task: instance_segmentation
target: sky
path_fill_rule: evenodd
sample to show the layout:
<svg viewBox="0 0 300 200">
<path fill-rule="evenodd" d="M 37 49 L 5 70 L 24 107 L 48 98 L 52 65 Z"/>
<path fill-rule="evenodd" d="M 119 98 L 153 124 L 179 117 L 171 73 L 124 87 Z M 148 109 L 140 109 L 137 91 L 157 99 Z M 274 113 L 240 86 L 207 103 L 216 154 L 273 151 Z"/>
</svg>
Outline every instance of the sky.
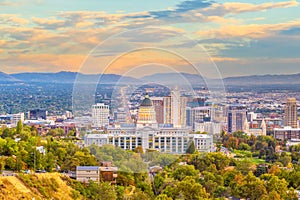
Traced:
<svg viewBox="0 0 300 200">
<path fill-rule="evenodd" d="M 123 74 L 138 77 L 160 72 L 177 72 L 200 73 L 208 77 L 220 77 L 265 74 L 285 74 L 300 73 L 300 6 L 298 1 L 292 0 L 265 1 L 261 0 L 252 1 L 238 0 L 227 1 L 221 0 L 165 0 L 161 1 L 123 0 L 101 1 L 83 0 L 0 0 L 0 71 L 7 73 L 77 71 L 85 73 L 110 73 Z"/>
</svg>

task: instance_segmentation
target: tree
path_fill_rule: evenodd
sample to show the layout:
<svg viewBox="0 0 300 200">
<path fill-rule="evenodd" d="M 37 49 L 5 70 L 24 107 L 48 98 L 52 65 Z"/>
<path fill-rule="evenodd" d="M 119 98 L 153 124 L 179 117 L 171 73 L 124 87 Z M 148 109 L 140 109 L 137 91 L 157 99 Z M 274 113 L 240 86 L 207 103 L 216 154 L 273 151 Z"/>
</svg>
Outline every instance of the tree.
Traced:
<svg viewBox="0 0 300 200">
<path fill-rule="evenodd" d="M 90 181 L 88 186 L 87 189 L 87 197 L 91 199 L 100 200 L 104 200 L 108 199 L 113 200 L 117 199 L 117 196 L 115 192 L 114 187 L 112 187 L 109 183 L 105 182 L 103 182 L 99 184 L 92 181 Z"/>
<path fill-rule="evenodd" d="M 245 160 L 239 161 L 237 164 L 236 169 L 242 173 L 243 175 L 247 175 L 249 171 L 253 171 L 254 164 L 250 161 L 246 159 Z"/>
<path fill-rule="evenodd" d="M 257 177 L 261 176 L 263 174 L 267 173 L 267 167 L 265 166 L 259 166 L 261 165 L 257 166 L 256 170 L 254 171 L 254 175 Z"/>
<path fill-rule="evenodd" d="M 279 194 L 282 199 L 284 199 L 286 198 L 288 194 L 287 195 L 288 187 L 288 183 L 284 180 L 286 179 L 280 179 L 276 176 L 272 175 L 268 181 L 267 180 L 266 187 L 268 192 L 275 191 Z"/>
<path fill-rule="evenodd" d="M 21 120 L 19 120 L 17 124 L 16 130 L 16 134 L 19 135 L 22 133 L 23 129 L 23 124 Z"/>
<path fill-rule="evenodd" d="M 146 193 L 142 191 L 139 190 L 135 191 L 135 193 L 131 196 L 130 200 L 143 200 L 141 199 L 145 200 L 149 200 L 151 199 L 149 195 Z"/>
<path fill-rule="evenodd" d="M 192 200 L 199 200 L 208 199 L 209 197 L 209 195 L 199 182 L 198 184 L 193 177 L 188 176 L 178 184 L 177 189 L 179 192 L 183 197 L 183 199 Z"/>
<path fill-rule="evenodd" d="M 279 194 L 275 191 L 274 190 L 269 193 L 267 198 L 265 199 L 270 200 L 280 200 L 281 199 Z"/>
<path fill-rule="evenodd" d="M 49 152 L 45 155 L 44 160 L 44 167 L 46 171 L 51 172 L 52 172 L 53 167 L 54 168 L 56 163 L 56 159 L 52 152 Z"/>
<path fill-rule="evenodd" d="M 0 174 L 2 174 L 2 172 L 5 168 L 6 162 L 5 163 L 5 158 L 2 156 L 0 156 Z"/>
<path fill-rule="evenodd" d="M 230 136 L 228 140 L 224 145 L 228 148 L 237 149 L 238 147 L 238 139 L 236 137 Z"/>
<path fill-rule="evenodd" d="M 242 143 L 239 144 L 239 150 L 243 150 L 250 151 L 251 149 L 251 147 L 247 144 L 242 142 Z"/>
<path fill-rule="evenodd" d="M 195 169 L 193 165 L 180 165 L 182 166 L 178 166 L 173 173 L 173 176 L 175 180 L 179 180 L 179 181 L 183 180 L 186 176 L 190 176 L 196 178 L 200 177 L 199 176 L 199 171 Z"/>
<path fill-rule="evenodd" d="M 236 192 L 238 195 L 240 197 L 248 199 L 254 199 L 258 200 L 262 198 L 263 196 L 267 194 L 266 187 L 265 189 L 264 182 L 255 177 L 252 173 L 249 173 L 243 180 L 236 188 Z"/>
<path fill-rule="evenodd" d="M 13 129 L 5 128 L 2 133 L 1 137 L 4 138 L 8 138 L 6 137 L 13 138 L 14 136 L 14 132 L 11 130 Z"/>
<path fill-rule="evenodd" d="M 282 163 L 284 167 L 287 167 L 288 164 L 291 163 L 291 157 L 287 155 L 281 155 L 278 159 L 277 161 Z"/>
<path fill-rule="evenodd" d="M 167 196 L 166 194 L 162 194 L 158 195 L 155 199 L 156 200 L 172 200 L 172 198 Z"/>
<path fill-rule="evenodd" d="M 134 152 L 142 154 L 144 153 L 143 150 L 144 149 L 140 146 L 137 146 L 134 150 Z"/>
<path fill-rule="evenodd" d="M 187 154 L 193 154 L 196 150 L 194 143 L 194 141 L 191 141 L 189 144 L 189 145 L 186 151 Z"/>
</svg>

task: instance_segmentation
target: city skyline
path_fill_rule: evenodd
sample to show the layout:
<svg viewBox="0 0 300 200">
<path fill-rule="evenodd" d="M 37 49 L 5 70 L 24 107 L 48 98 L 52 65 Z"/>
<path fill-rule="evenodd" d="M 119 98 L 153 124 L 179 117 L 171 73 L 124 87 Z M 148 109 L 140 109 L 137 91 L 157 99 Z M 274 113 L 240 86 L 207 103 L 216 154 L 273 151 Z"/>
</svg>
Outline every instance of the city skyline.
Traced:
<svg viewBox="0 0 300 200">
<path fill-rule="evenodd" d="M 110 2 L 81 2 L 35 1 L 0 1 L 0 6 L 2 23 L 0 31 L 1 35 L 0 43 L 1 65 L 0 70 L 6 73 L 76 71 L 91 73 L 97 72 L 99 63 L 105 63 L 128 50 L 127 44 L 136 48 L 140 46 L 162 47 L 167 50 L 179 49 L 183 52 L 187 52 L 193 58 L 197 58 L 197 54 L 188 51 L 197 44 L 204 48 L 204 52 L 208 53 L 207 58 L 212 60 L 217 65 L 222 77 L 259 74 L 286 74 L 299 73 L 299 49 L 300 39 L 298 35 L 300 26 L 299 1 L 257 1 L 253 3 L 238 1 L 227 2 L 222 0 L 216 1 L 181 1 L 170 0 L 162 2 L 147 2 L 147 4 L 141 4 L 137 1 L 124 2 L 120 1 Z M 122 59 L 108 70 L 108 73 L 125 74 L 134 67 L 144 65 L 150 62 L 156 64 L 155 72 L 170 72 L 165 66 L 171 66 L 181 72 L 192 72 L 186 63 L 164 53 L 164 62 L 161 61 L 161 52 L 146 52 L 152 59 L 148 60 L 143 57 L 145 52 L 141 51 Z M 91 67 L 82 71 L 80 68 L 91 51 L 100 43 L 105 41 L 119 33 L 118 42 L 110 42 L 108 46 L 101 46 L 106 48 L 91 60 Z M 130 35 L 125 31 L 139 30 L 138 34 Z M 138 73 L 149 74 L 149 65 L 147 70 Z M 194 62 L 201 64 L 201 59 Z M 151 31 L 147 28 L 157 27 Z"/>
</svg>

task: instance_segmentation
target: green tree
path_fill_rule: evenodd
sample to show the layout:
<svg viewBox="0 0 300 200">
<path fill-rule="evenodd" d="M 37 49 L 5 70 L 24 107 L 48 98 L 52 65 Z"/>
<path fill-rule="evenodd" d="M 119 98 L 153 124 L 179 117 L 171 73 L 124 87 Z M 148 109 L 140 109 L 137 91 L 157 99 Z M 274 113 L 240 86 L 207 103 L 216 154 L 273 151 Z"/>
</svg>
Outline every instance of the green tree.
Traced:
<svg viewBox="0 0 300 200">
<path fill-rule="evenodd" d="M 251 147 L 247 144 L 243 142 L 239 144 L 239 150 L 243 150 L 250 151 L 251 149 Z"/>
<path fill-rule="evenodd" d="M 148 194 L 140 190 L 136 190 L 133 195 L 128 199 L 133 200 L 142 200 L 140 199 L 146 200 L 150 200 L 151 198 Z"/>
<path fill-rule="evenodd" d="M 22 133 L 23 129 L 23 124 L 21 120 L 19 120 L 17 124 L 16 130 L 16 134 L 19 135 Z"/>
<path fill-rule="evenodd" d="M 284 179 L 280 179 L 276 176 L 272 175 L 268 181 L 267 180 L 266 187 L 268 192 L 276 191 L 280 196 L 280 197 L 284 199 L 285 198 L 289 195 L 287 194 L 288 188 L 288 184 Z"/>
<path fill-rule="evenodd" d="M 266 187 L 265 189 L 264 182 L 255 177 L 252 173 L 249 173 L 237 187 L 236 189 L 236 193 L 237 193 L 239 197 L 249 199 L 258 200 L 262 199 L 263 196 L 267 194 Z"/>
<path fill-rule="evenodd" d="M 167 196 L 166 194 L 162 194 L 158 195 L 155 199 L 156 200 L 172 200 L 172 198 Z"/>
<path fill-rule="evenodd" d="M 99 184 L 92 181 L 90 181 L 88 186 L 87 189 L 87 197 L 91 199 L 100 200 L 106 200 L 108 199 L 113 200 L 117 199 L 117 196 L 113 186 L 112 186 L 108 183 L 107 182 L 103 182 Z"/>
<path fill-rule="evenodd" d="M 197 183 L 193 177 L 190 177 L 188 176 L 180 182 L 177 187 L 177 191 L 178 190 L 181 195 L 182 193 L 183 198 L 187 200 L 199 200 L 208 199 L 209 197 L 209 195 L 205 190 L 200 183 Z"/>
<path fill-rule="evenodd" d="M 200 177 L 199 176 L 199 171 L 195 169 L 196 168 L 192 165 L 181 165 L 177 167 L 173 173 L 173 176 L 175 180 L 179 180 L 179 181 L 183 180 L 186 176 L 190 176 L 196 178 Z"/>
<path fill-rule="evenodd" d="M 6 162 L 5 163 L 5 158 L 2 156 L 0 156 L 0 174 L 2 174 L 2 173 L 5 168 Z"/>
<path fill-rule="evenodd" d="M 193 154 L 196 150 L 195 146 L 194 141 L 191 141 L 189 144 L 188 148 L 186 149 L 186 153 L 189 154 Z"/>
</svg>

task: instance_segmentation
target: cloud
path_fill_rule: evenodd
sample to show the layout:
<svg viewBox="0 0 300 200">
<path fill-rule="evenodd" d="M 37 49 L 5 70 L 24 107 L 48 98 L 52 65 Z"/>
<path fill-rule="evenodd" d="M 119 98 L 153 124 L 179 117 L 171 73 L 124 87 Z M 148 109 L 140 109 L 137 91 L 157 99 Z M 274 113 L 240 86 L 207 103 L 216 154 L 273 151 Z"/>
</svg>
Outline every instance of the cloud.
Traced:
<svg viewBox="0 0 300 200">
<path fill-rule="evenodd" d="M 226 57 L 212 57 L 211 59 L 215 62 L 219 63 L 220 62 L 226 62 L 231 61 L 229 62 L 235 61 L 239 61 L 239 59 L 238 58 Z"/>
<path fill-rule="evenodd" d="M 260 24 L 238 25 L 225 25 L 221 27 L 218 29 L 213 29 L 205 31 L 199 31 L 198 33 L 200 36 L 213 38 L 232 38 L 236 37 L 243 38 L 249 38 L 253 39 L 262 38 L 274 35 L 279 32 L 281 31 L 291 29 L 289 28 L 300 26 L 300 20 L 296 21 L 290 21 L 285 23 L 273 24 Z"/>
<path fill-rule="evenodd" d="M 285 30 L 283 30 L 282 29 L 281 34 L 291 36 L 299 36 L 300 34 L 300 26 L 298 27 L 293 27 L 289 29 Z"/>
<path fill-rule="evenodd" d="M 181 13 L 185 13 L 191 11 L 200 9 L 205 8 L 210 6 L 212 4 L 208 1 L 198 0 L 187 0 L 189 1 L 184 1 L 177 5 L 175 9 L 171 9 L 158 11 L 153 11 L 149 13 L 155 18 L 160 18 L 158 19 L 167 18 L 179 18 Z"/>
<path fill-rule="evenodd" d="M 287 37 L 282 35 L 275 35 L 277 36 L 268 37 L 250 41 L 247 45 L 240 45 L 232 46 L 226 49 L 222 49 L 219 51 L 219 55 L 224 56 L 230 56 L 238 58 L 268 58 L 271 60 L 274 58 L 300 58 L 300 53 L 299 49 L 300 45 L 300 38 L 295 38 L 291 37 L 287 39 Z"/>
<path fill-rule="evenodd" d="M 64 11 L 47 18 L 33 17 L 29 20 L 16 14 L 0 14 L 0 52 L 6 67 L 28 70 L 32 70 L 41 67 L 40 69 L 51 71 L 64 67 L 68 67 L 73 70 L 80 65 L 85 56 L 97 45 L 116 33 L 120 33 L 125 30 L 140 28 L 140 32 L 124 34 L 115 43 L 111 43 L 107 46 L 95 57 L 91 63 L 96 71 L 99 64 L 106 59 L 111 59 L 113 55 L 122 52 L 122 45 L 126 44 L 138 46 L 154 46 L 158 44 L 166 48 L 174 49 L 179 48 L 187 51 L 196 45 L 194 42 L 179 40 L 175 40 L 186 31 L 201 25 L 203 29 L 192 35 L 210 54 L 217 63 L 237 63 L 249 55 L 260 57 L 269 57 L 281 55 L 282 57 L 291 58 L 298 56 L 299 44 L 300 21 L 297 20 L 274 24 L 246 24 L 249 20 L 243 21 L 237 16 L 242 13 L 266 11 L 270 9 L 291 7 L 300 5 L 297 1 L 287 1 L 255 4 L 234 2 L 216 3 L 215 1 L 189 0 L 183 1 L 172 8 L 154 11 L 145 11 L 129 13 L 123 12 L 109 13 L 102 11 Z M 112 72 L 116 72 L 124 70 L 135 65 L 142 64 L 147 61 L 141 54 L 134 54 L 135 56 L 127 56 L 129 60 L 117 63 Z M 184 65 L 184 63 L 173 61 L 169 58 L 164 58 L 166 64 L 175 65 Z M 161 30 L 142 30 L 141 27 L 156 27 L 157 25 L 165 28 Z M 264 18 L 253 17 L 252 23 L 261 23 Z M 0 5 L 9 3 L 6 1 L 0 1 Z M 157 56 L 154 61 L 161 61 Z"/>
<path fill-rule="evenodd" d="M 186 32 L 183 29 L 171 27 L 165 27 L 161 28 L 156 27 L 152 28 L 146 28 L 144 29 L 142 28 L 123 33 L 121 37 L 126 37 L 128 42 L 132 42 L 139 43 L 139 42 L 143 43 L 147 43 L 153 45 L 158 42 L 162 42 L 171 38 L 177 37 L 180 36 Z"/>
<path fill-rule="evenodd" d="M 295 7 L 299 5 L 300 4 L 296 1 L 292 0 L 293 1 L 278 2 L 274 2 L 258 4 L 247 3 L 235 2 L 226 2 L 222 4 L 218 3 L 214 3 L 210 6 L 206 8 L 202 9 L 203 13 L 206 15 L 211 15 L 224 16 L 230 14 L 237 14 L 249 12 L 257 12 L 264 11 L 270 9 L 280 8 Z"/>
<path fill-rule="evenodd" d="M 28 20 L 20 17 L 19 16 L 18 14 L 0 14 L 0 24 L 8 26 L 18 26 L 22 25 L 23 26 L 28 24 L 29 22 Z"/>
<path fill-rule="evenodd" d="M 21 2 L 12 0 L 0 0 L 0 6 L 16 6 L 21 4 Z"/>
<path fill-rule="evenodd" d="M 1 65 L 1 71 L 4 71 L 8 73 L 12 73 L 16 71 L 18 71 L 25 72 L 23 71 L 29 72 L 42 71 L 40 72 L 47 71 L 52 72 L 61 71 L 62 66 L 64 70 L 75 71 L 77 71 L 83 61 L 85 57 L 86 56 L 74 55 L 63 55 L 43 54 L 22 54 L 18 55 L 15 55 L 13 60 L 9 57 L 3 58 L 5 57 L 0 57 Z"/>
<path fill-rule="evenodd" d="M 42 27 L 46 29 L 55 29 L 63 27 L 66 25 L 66 21 L 61 19 L 49 18 L 45 19 L 47 18 L 40 18 L 32 17 L 32 22 L 33 22 Z"/>
</svg>

